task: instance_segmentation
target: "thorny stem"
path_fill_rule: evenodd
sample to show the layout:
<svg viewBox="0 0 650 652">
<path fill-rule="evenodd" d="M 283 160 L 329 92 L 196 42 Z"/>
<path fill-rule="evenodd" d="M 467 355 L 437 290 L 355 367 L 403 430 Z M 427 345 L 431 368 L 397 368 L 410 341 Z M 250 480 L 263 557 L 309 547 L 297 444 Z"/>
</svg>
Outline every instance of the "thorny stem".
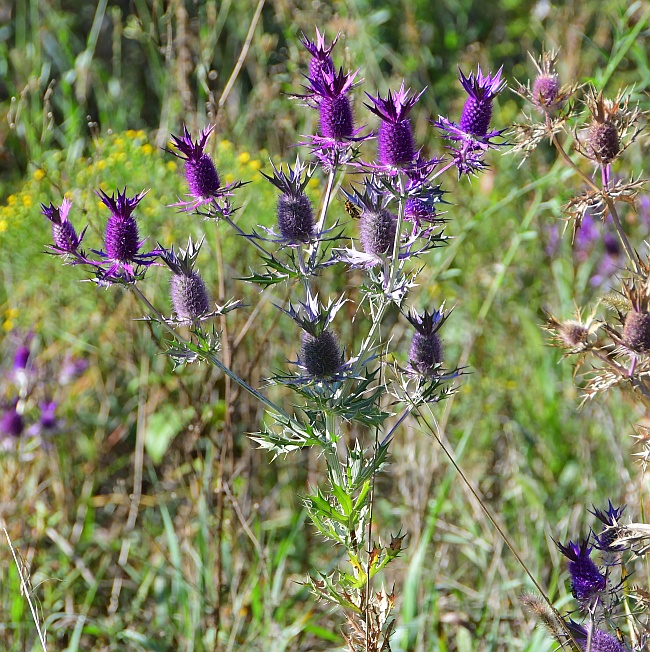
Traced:
<svg viewBox="0 0 650 652">
<path fill-rule="evenodd" d="M 418 407 L 415 415 L 420 417 L 447 457 L 463 482 L 477 501 L 483 511 L 490 522 L 497 531 L 508 548 L 522 568 L 552 612 L 560 625 L 569 639 L 576 647 L 576 649 L 581 649 L 565 622 L 523 560 L 511 542 L 505 531 L 500 526 L 477 491 L 462 470 L 438 434 L 421 412 Z"/>
<path fill-rule="evenodd" d="M 610 212 L 615 229 L 628 258 L 633 265 L 636 271 L 640 271 L 638 258 L 630 244 L 627 236 L 624 231 L 613 200 L 605 191 L 606 189 L 600 187 L 591 180 L 579 167 L 571 158 L 558 140 L 555 134 L 552 134 L 552 141 L 555 147 L 560 154 L 570 166 L 590 188 L 600 194 L 607 205 Z M 603 171 L 603 181 L 605 176 Z"/>
<path fill-rule="evenodd" d="M 338 440 L 336 415 L 328 409 L 325 414 L 326 423 L 325 428 L 328 446 L 324 450 L 324 454 L 329 468 L 332 474 L 332 480 L 340 487 L 347 489 L 344 477 L 344 470 L 338 454 L 337 444 Z"/>
<path fill-rule="evenodd" d="M 268 398 L 256 390 L 225 365 L 213 354 L 192 348 L 192 350 L 221 370 L 227 376 L 241 387 L 247 391 L 264 405 L 294 425 L 300 427 L 300 424 L 285 411 Z M 174 329 L 148 300 L 136 285 L 129 285 L 129 287 L 136 295 L 158 319 L 159 323 L 174 337 L 187 345 L 193 346 L 190 341 L 179 334 Z"/>
</svg>

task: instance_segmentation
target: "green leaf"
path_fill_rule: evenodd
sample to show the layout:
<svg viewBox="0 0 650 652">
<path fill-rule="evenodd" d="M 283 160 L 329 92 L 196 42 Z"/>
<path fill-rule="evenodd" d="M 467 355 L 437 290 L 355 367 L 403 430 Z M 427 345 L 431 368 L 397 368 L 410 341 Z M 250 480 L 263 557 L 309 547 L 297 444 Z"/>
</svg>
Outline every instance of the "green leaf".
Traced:
<svg viewBox="0 0 650 652">
<path fill-rule="evenodd" d="M 145 434 L 145 448 L 147 453 L 155 464 L 159 464 L 162 460 L 171 443 L 195 414 L 194 408 L 190 407 L 180 410 L 170 405 L 165 405 L 157 412 L 149 417 Z"/>
</svg>

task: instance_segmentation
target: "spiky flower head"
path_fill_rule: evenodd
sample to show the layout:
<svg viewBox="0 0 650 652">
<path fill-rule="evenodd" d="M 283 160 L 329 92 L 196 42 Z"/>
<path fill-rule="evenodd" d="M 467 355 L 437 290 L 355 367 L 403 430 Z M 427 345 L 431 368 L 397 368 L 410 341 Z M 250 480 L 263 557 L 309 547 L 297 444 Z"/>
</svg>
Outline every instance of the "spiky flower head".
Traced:
<svg viewBox="0 0 650 652">
<path fill-rule="evenodd" d="M 353 138 L 355 134 L 353 113 L 351 103 L 347 93 L 359 83 L 354 81 L 358 71 L 351 73 L 344 73 L 342 67 L 337 73 L 333 71 L 324 71 L 317 77 L 310 77 L 308 88 L 312 97 L 317 100 L 320 117 L 320 130 L 322 138 L 329 138 L 339 141 Z"/>
<path fill-rule="evenodd" d="M 300 359 L 307 372 L 312 378 L 319 379 L 324 379 L 331 378 L 337 374 L 343 365 L 343 355 L 338 343 L 337 338 L 331 330 L 324 330 L 315 336 L 304 331 L 302 335 L 302 345 Z"/>
<path fill-rule="evenodd" d="M 604 98 L 602 91 L 597 93 L 592 87 L 586 95 L 585 103 L 591 115 L 591 119 L 584 139 L 578 139 L 576 147 L 584 156 L 601 165 L 606 166 L 610 164 L 619 157 L 636 138 L 643 128 L 639 124 L 641 113 L 637 106 L 629 108 L 629 96 L 620 90 L 614 101 Z"/>
<path fill-rule="evenodd" d="M 177 319 L 182 322 L 192 322 L 198 320 L 209 312 L 210 308 L 209 295 L 204 282 L 199 273 L 193 268 L 203 242 L 203 237 L 198 244 L 194 244 L 190 236 L 186 250 L 179 248 L 177 255 L 172 246 L 169 250 L 164 250 L 160 257 L 172 272 L 171 285 L 171 299 Z"/>
<path fill-rule="evenodd" d="M 160 251 L 154 250 L 145 254 L 140 254 L 140 249 L 145 240 L 139 240 L 138 226 L 133 212 L 148 191 L 144 191 L 132 197 L 127 196 L 125 187 L 123 191 L 109 196 L 102 190 L 96 193 L 100 199 L 110 210 L 111 214 L 107 222 L 104 241 L 105 251 L 92 251 L 105 260 L 101 264 L 93 263 L 98 270 L 102 264 L 108 264 L 109 268 L 99 274 L 98 283 L 108 283 L 119 280 L 129 282 L 133 281 L 136 277 L 135 266 L 147 267 L 153 264 Z"/>
<path fill-rule="evenodd" d="M 374 97 L 366 93 L 372 104 L 364 104 L 370 111 L 379 117 L 381 121 L 378 133 L 378 150 L 379 162 L 384 166 L 401 168 L 410 165 L 414 160 L 416 153 L 411 122 L 408 116 L 411 110 L 426 89 L 415 95 L 409 97 L 410 89 L 405 89 L 403 81 L 400 90 L 394 93 L 389 90 L 386 99 L 380 96 Z"/>
<path fill-rule="evenodd" d="M 311 202 L 304 191 L 313 173 L 313 169 L 304 164 L 297 156 L 294 168 L 287 164 L 287 172 L 283 172 L 282 165 L 279 171 L 271 161 L 273 172 L 272 176 L 262 173 L 281 193 L 277 207 L 278 229 L 282 238 L 286 244 L 293 245 L 309 242 L 314 235 L 315 225 L 313 210 Z"/>
<path fill-rule="evenodd" d="M 622 341 L 623 345 L 632 351 L 640 353 L 647 353 L 650 349 L 650 285 L 646 284 L 645 288 L 641 287 L 639 283 L 634 281 L 624 281 L 623 286 L 623 296 L 629 300 L 631 307 L 625 318 L 623 328 Z"/>
<path fill-rule="evenodd" d="M 49 248 L 58 253 L 65 254 L 77 252 L 86 230 L 85 228 L 79 237 L 73 226 L 68 219 L 68 215 L 72 204 L 69 199 L 64 198 L 59 208 L 50 203 L 49 207 L 41 203 L 41 212 L 52 224 L 52 230 L 53 246 Z"/>
<path fill-rule="evenodd" d="M 556 542 L 561 553 L 569 559 L 568 567 L 571 580 L 571 588 L 573 596 L 583 605 L 591 601 L 606 588 L 606 577 L 602 575 L 597 566 L 590 557 L 592 547 L 588 545 L 590 541 L 586 538 L 579 542 L 575 543 L 571 541 L 565 546 Z"/>
<path fill-rule="evenodd" d="M 30 348 L 25 344 L 21 344 L 16 350 L 14 355 L 13 366 L 13 371 L 24 371 L 27 367 L 30 355 Z"/>
<path fill-rule="evenodd" d="M 505 80 L 501 80 L 502 66 L 493 77 L 490 73 L 484 75 L 479 64 L 476 75 L 473 71 L 466 77 L 459 68 L 460 79 L 462 86 L 469 95 L 464 105 L 460 121 L 460 128 L 465 132 L 474 136 L 483 137 L 487 136 L 492 113 L 492 101 L 506 85 Z"/>
<path fill-rule="evenodd" d="M 601 327 L 602 323 L 594 319 L 595 311 L 584 319 L 580 310 L 577 310 L 573 319 L 560 321 L 552 315 L 549 315 L 544 328 L 553 335 L 551 343 L 564 349 L 566 354 L 576 354 L 581 353 L 592 346 L 592 335 Z"/>
<path fill-rule="evenodd" d="M 438 332 L 448 317 L 451 311 L 444 312 L 444 302 L 439 310 L 434 310 L 430 313 L 425 310 L 421 315 L 413 309 L 405 315 L 407 319 L 415 329 L 409 350 L 409 367 L 415 373 L 428 378 L 432 378 L 438 375 L 443 359 L 443 348 Z"/>
<path fill-rule="evenodd" d="M 437 204 L 443 202 L 443 192 L 440 185 L 430 185 L 428 180 L 435 167 L 440 163 L 440 159 L 426 160 L 419 154 L 412 168 L 407 172 L 408 182 L 406 187 L 407 193 L 404 209 L 404 219 L 414 222 L 417 227 L 423 222 L 430 223 L 441 221 L 438 217 Z"/>
<path fill-rule="evenodd" d="M 24 432 L 24 422 L 22 417 L 16 410 L 15 406 L 5 410 L 0 419 L 0 434 L 3 438 L 10 437 L 18 437 Z"/>
<path fill-rule="evenodd" d="M 627 652 L 627 647 L 614 635 L 590 625 L 586 627 L 570 619 L 567 625 L 573 636 L 582 649 L 591 652 Z"/>
<path fill-rule="evenodd" d="M 578 89 L 579 83 L 561 86 L 556 69 L 556 65 L 559 53 L 553 50 L 549 51 L 543 50 L 541 55 L 536 59 L 530 52 L 529 55 L 537 69 L 537 75 L 534 80 L 532 86 L 524 87 L 520 85 L 515 91 L 529 101 L 538 109 L 547 114 L 552 114 L 562 109 L 567 99 Z"/>
<path fill-rule="evenodd" d="M 211 202 L 214 198 L 219 197 L 223 192 L 219 175 L 212 159 L 204 150 L 208 139 L 214 129 L 214 125 L 209 126 L 202 130 L 198 139 L 194 142 L 185 124 L 181 136 L 171 136 L 172 144 L 176 151 L 166 149 L 169 153 L 185 161 L 185 175 L 193 201 L 181 205 L 185 205 L 189 208 L 195 208 L 200 205 Z"/>
<path fill-rule="evenodd" d="M 323 72 L 328 73 L 334 73 L 334 68 L 331 53 L 341 34 L 337 35 L 329 46 L 326 45 L 324 35 L 319 32 L 318 28 L 316 28 L 316 42 L 311 42 L 304 33 L 300 39 L 302 44 L 309 52 L 312 56 L 309 66 L 309 77 L 313 79 L 318 79 Z"/>
<path fill-rule="evenodd" d="M 615 508 L 609 499 L 607 510 L 600 510 L 594 506 L 591 513 L 598 518 L 604 526 L 600 534 L 594 533 L 595 547 L 600 550 L 609 551 L 612 543 L 617 539 L 619 531 L 619 525 L 618 521 L 626 507 L 625 504 L 619 508 Z"/>
</svg>

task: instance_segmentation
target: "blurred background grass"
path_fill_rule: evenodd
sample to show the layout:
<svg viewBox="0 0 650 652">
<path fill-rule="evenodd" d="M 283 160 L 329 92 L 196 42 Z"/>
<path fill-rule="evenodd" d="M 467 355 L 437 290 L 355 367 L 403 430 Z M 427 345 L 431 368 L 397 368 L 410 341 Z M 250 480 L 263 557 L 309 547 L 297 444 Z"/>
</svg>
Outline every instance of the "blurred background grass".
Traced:
<svg viewBox="0 0 650 652">
<path fill-rule="evenodd" d="M 0 514 L 28 568 L 53 650 L 340 650 L 340 618 L 322 609 L 300 583 L 311 569 L 327 572 L 332 555 L 306 523 L 300 499 L 318 474 L 319 462 L 303 453 L 274 461 L 254 449 L 245 434 L 257 430 L 263 411 L 205 366 L 172 371 L 161 330 L 133 319 L 143 313 L 131 296 L 117 288 L 105 293 L 81 282 L 79 270 L 42 253 L 50 235 L 38 203 L 73 198 L 72 220 L 96 246 L 106 218 L 93 189 L 151 189 L 141 206 L 141 236 L 168 245 L 207 233 L 199 265 L 217 301 L 236 295 L 249 305 L 227 319 L 225 339 L 233 367 L 254 385 L 295 355 L 294 335 L 272 305 L 288 297 L 282 287 L 260 292 L 235 279 L 247 274 L 255 259 L 242 241 L 227 230 L 165 207 L 185 192 L 177 160 L 162 152 L 171 131 L 217 123 L 211 147 L 224 178 L 251 181 L 237 196 L 243 228 L 273 223 L 275 193 L 257 171 L 294 157 L 293 143 L 316 128 L 314 114 L 286 97 L 300 85 L 307 60 L 297 38 L 301 32 L 342 33 L 335 60 L 362 73 L 368 93 L 394 88 L 404 78 L 414 90 L 429 87 L 413 113 L 417 138 L 430 156 L 444 150 L 428 118 L 459 115 L 463 99 L 456 68 L 503 68 L 507 79 L 524 81 L 534 72 L 526 52 L 561 46 L 560 71 L 563 80 L 596 81 L 612 93 L 634 83 L 638 94 L 648 87 L 648 3 L 406 0 L 380 4 L 362 0 L 342 2 L 137 0 L 86 2 L 28 0 L 16 3 L 0 0 L 0 165 L 0 310 L 4 374 L 7 379 L 17 341 L 31 331 L 34 364 L 55 369 L 69 351 L 90 361 L 89 369 L 61 394 L 62 431 L 45 447 L 2 453 L 0 460 Z M 434 412 L 467 475 L 478 485 L 532 571 L 559 606 L 568 601 L 563 564 L 551 539 L 576 538 L 592 523 L 586 507 L 625 499 L 638 505 L 641 483 L 630 461 L 632 425 L 641 417 L 617 395 L 579 410 L 572 370 L 544 340 L 544 308 L 565 316 L 600 292 L 588 282 L 604 252 L 596 246 L 589 256 L 576 260 L 566 237 L 553 257 L 547 252 L 572 182 L 550 150 L 542 148 L 529 164 L 492 151 L 490 171 L 471 183 L 446 179 L 450 246 L 433 252 L 412 302 L 420 306 L 456 305 L 443 335 L 447 360 L 470 366 L 457 396 Z M 519 606 L 516 596 L 530 585 L 425 429 L 411 422 L 397 436 L 391 465 L 378 481 L 377 536 L 407 532 L 409 548 L 385 581 L 397 589 L 399 620 L 393 650 L 553 650 Z M 40 649 L 8 547 L 0 546 L 0 640 L 6 650 Z M 493 124 L 499 128 L 516 120 L 522 106 L 509 90 L 497 99 Z M 168 312 L 166 273 L 155 269 L 142 287 L 162 312 Z M 350 351 L 363 330 L 350 313 L 336 324 Z M 221 98 L 261 5 L 249 51 L 224 103 Z M 405 325 L 395 314 L 388 324 L 402 361 L 408 345 Z M 361 275 L 323 279 L 323 293 L 355 289 Z M 629 212 L 626 217 L 636 243 L 647 237 L 647 222 Z M 642 151 L 630 151 L 632 167 L 641 172 Z M 370 121 L 356 93 L 357 121 Z M 317 201 L 323 181 L 311 184 Z M 341 201 L 332 209 L 345 219 Z"/>
</svg>

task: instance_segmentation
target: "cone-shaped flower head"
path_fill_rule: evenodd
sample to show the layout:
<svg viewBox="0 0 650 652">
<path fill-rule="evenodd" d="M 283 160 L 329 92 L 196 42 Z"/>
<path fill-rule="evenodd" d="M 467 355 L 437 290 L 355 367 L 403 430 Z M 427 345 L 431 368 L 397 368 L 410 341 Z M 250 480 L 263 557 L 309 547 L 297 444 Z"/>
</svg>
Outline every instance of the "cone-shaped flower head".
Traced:
<svg viewBox="0 0 650 652">
<path fill-rule="evenodd" d="M 572 595 L 581 603 L 585 604 L 605 589 L 607 579 L 601 573 L 596 565 L 590 557 L 591 549 L 587 538 L 578 543 L 570 541 L 567 546 L 557 543 L 560 552 L 569 559 L 568 567 L 571 580 Z"/>
<path fill-rule="evenodd" d="M 18 437 L 24 432 L 24 422 L 22 416 L 16 411 L 15 407 L 11 407 L 4 412 L 0 418 L 0 435 L 3 437 Z"/>
<path fill-rule="evenodd" d="M 209 155 L 204 152 L 207 141 L 214 128 L 213 124 L 202 131 L 198 140 L 193 141 L 190 133 L 184 124 L 183 135 L 179 137 L 172 135 L 171 140 L 177 151 L 165 150 L 185 161 L 185 173 L 190 192 L 190 196 L 194 198 L 193 207 L 208 202 L 222 194 L 221 181 L 214 163 Z"/>
<path fill-rule="evenodd" d="M 586 627 L 571 620 L 567 624 L 576 641 L 580 645 L 583 650 L 587 650 L 588 641 L 590 652 L 627 652 L 625 645 L 615 636 L 598 628 L 594 628 L 589 638 L 589 630 L 592 626 Z"/>
<path fill-rule="evenodd" d="M 121 194 L 118 190 L 117 197 L 113 194 L 109 197 L 102 189 L 97 193 L 101 200 L 109 209 L 111 213 L 107 223 L 105 234 L 105 247 L 108 258 L 116 262 L 129 265 L 135 261 L 142 243 L 139 239 L 138 226 L 135 218 L 132 214 L 135 208 L 145 195 L 146 190 L 132 197 L 127 197 L 125 187 Z"/>
<path fill-rule="evenodd" d="M 420 315 L 413 309 L 405 316 L 415 329 L 409 350 L 409 366 L 412 371 L 427 378 L 432 378 L 437 375 L 440 366 L 443 360 L 443 347 L 438 333 L 451 311 L 444 312 L 444 303 L 439 310 L 435 310 L 430 313 L 426 310 Z"/>
<path fill-rule="evenodd" d="M 303 331 L 302 337 L 301 360 L 308 374 L 315 379 L 325 379 L 333 377 L 341 368 L 343 364 L 343 356 L 336 337 L 331 330 L 324 330 L 315 336 Z"/>
<path fill-rule="evenodd" d="M 386 254 L 392 250 L 395 240 L 397 221 L 397 217 L 386 208 L 382 208 L 374 212 L 366 211 L 362 212 L 360 220 L 359 233 L 360 241 L 364 251 L 368 254 L 372 254 L 379 256 Z"/>
<path fill-rule="evenodd" d="M 440 161 L 439 159 L 426 160 L 419 154 L 412 168 L 407 171 L 408 181 L 407 188 L 408 194 L 404 208 L 404 218 L 413 222 L 418 226 L 423 222 L 431 223 L 437 221 L 437 214 L 436 205 L 442 202 L 444 192 L 439 185 L 431 186 L 428 182 L 428 178 Z"/>
<path fill-rule="evenodd" d="M 320 116 L 320 129 L 322 137 L 340 141 L 352 138 L 355 134 L 353 114 L 350 100 L 347 94 L 355 85 L 354 80 L 358 71 L 351 73 L 344 73 L 342 67 L 338 73 L 323 71 L 319 77 L 309 78 L 309 89 L 312 97 L 317 99 Z"/>
<path fill-rule="evenodd" d="M 494 76 L 490 74 L 484 75 L 479 65 L 476 75 L 472 71 L 467 77 L 459 70 L 461 83 L 468 95 L 462 113 L 460 121 L 460 128 L 467 133 L 474 136 L 483 137 L 487 136 L 492 113 L 492 102 L 494 98 L 505 86 L 505 80 L 501 79 L 502 67 Z"/>
<path fill-rule="evenodd" d="M 286 244 L 292 245 L 309 242 L 314 235 L 315 227 L 313 209 L 310 201 L 304 191 L 313 173 L 312 169 L 307 167 L 297 156 L 295 167 L 287 166 L 287 173 L 283 172 L 282 167 L 278 170 L 272 162 L 273 176 L 262 174 L 268 180 L 281 192 L 277 207 L 278 229 L 282 238 Z"/>
<path fill-rule="evenodd" d="M 650 294 L 647 289 L 645 292 L 639 285 L 633 282 L 624 282 L 623 287 L 623 294 L 631 302 L 631 309 L 627 314 L 624 322 L 622 338 L 623 344 L 629 349 L 636 352 L 643 353 L 650 351 Z"/>
<path fill-rule="evenodd" d="M 71 201 L 66 198 L 62 202 L 60 207 L 57 207 L 52 204 L 48 206 L 41 204 L 41 212 L 52 224 L 52 231 L 53 245 L 52 249 L 60 253 L 65 254 L 76 252 L 79 247 L 85 231 L 79 237 L 68 219 L 68 214 L 71 207 Z"/>
<path fill-rule="evenodd" d="M 172 273 L 170 294 L 175 313 L 178 320 L 184 322 L 196 321 L 209 312 L 210 306 L 209 295 L 204 282 L 199 273 L 193 268 L 203 242 L 203 238 L 196 246 L 189 237 L 187 249 L 179 249 L 178 255 L 173 248 L 163 251 L 161 258 L 170 269 Z"/>
<path fill-rule="evenodd" d="M 547 109 L 558 108 L 558 96 L 560 88 L 559 79 L 556 74 L 542 73 L 535 78 L 531 91 L 534 103 L 538 108 Z"/>
<path fill-rule="evenodd" d="M 412 163 L 416 155 L 412 127 L 408 116 L 410 111 L 426 89 L 409 98 L 410 89 L 405 90 L 403 82 L 400 90 L 393 94 L 389 89 L 386 99 L 380 96 L 374 97 L 366 93 L 372 104 L 364 104 L 370 111 L 379 117 L 381 121 L 378 133 L 378 150 L 379 162 L 383 165 L 393 167 L 405 167 Z"/>
<path fill-rule="evenodd" d="M 312 43 L 304 33 L 300 39 L 302 44 L 309 52 L 312 56 L 309 67 L 309 77 L 312 79 L 319 79 L 322 73 L 334 73 L 334 68 L 331 53 L 339 37 L 339 34 L 335 37 L 330 46 L 326 46 L 324 35 L 319 32 L 318 28 L 316 28 L 316 41 Z"/>
</svg>

